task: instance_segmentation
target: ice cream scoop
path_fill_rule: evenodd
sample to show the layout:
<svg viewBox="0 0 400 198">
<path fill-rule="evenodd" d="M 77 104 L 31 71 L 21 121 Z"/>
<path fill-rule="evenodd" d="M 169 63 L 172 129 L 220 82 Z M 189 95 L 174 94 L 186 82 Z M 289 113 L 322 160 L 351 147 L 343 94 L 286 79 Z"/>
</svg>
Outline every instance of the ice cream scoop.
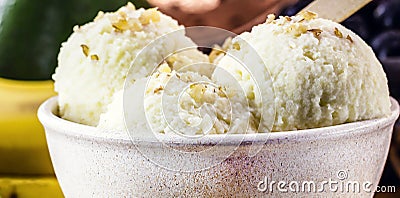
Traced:
<svg viewBox="0 0 400 198">
<path fill-rule="evenodd" d="M 315 14 L 310 12 L 306 12 L 301 15 L 292 17 L 280 17 L 276 20 L 274 15 L 270 15 L 266 23 L 253 27 L 252 32 L 246 32 L 233 39 L 230 49 L 226 51 L 228 55 L 221 59 L 213 76 L 213 80 L 223 81 L 224 76 L 219 73 L 228 71 L 241 84 L 253 106 L 255 116 L 275 117 L 272 131 L 292 130 L 322 127 L 344 123 L 381 117 L 388 115 L 390 111 L 390 102 L 386 76 L 379 62 L 370 47 L 358 36 L 351 31 L 339 24 L 329 20 L 317 18 Z M 274 102 L 276 113 L 272 114 L 262 107 L 262 98 L 271 97 L 266 94 L 257 94 L 257 88 L 263 81 L 256 82 L 249 77 L 255 73 L 248 72 L 253 68 L 265 68 L 272 78 L 264 81 L 271 81 L 275 96 Z M 262 57 L 262 62 L 255 62 L 253 57 Z"/>
<path fill-rule="evenodd" d="M 159 57 L 164 57 L 181 48 L 195 46 L 191 39 L 185 36 L 184 26 L 179 26 L 176 20 L 159 12 L 154 8 L 146 10 L 142 9 L 137 9 L 130 3 L 113 13 L 104 13 L 100 12 L 93 22 L 80 26 L 74 27 L 74 32 L 62 46 L 58 58 L 58 66 L 53 77 L 55 81 L 55 89 L 59 97 L 59 113 L 62 118 L 87 125 L 96 126 L 102 113 L 106 111 L 107 105 L 111 103 L 114 94 L 122 89 L 128 71 L 131 66 L 134 74 L 132 81 L 148 76 L 157 65 Z M 180 54 L 176 61 L 170 61 L 176 70 L 188 62 L 208 62 L 208 57 L 195 49 L 184 54 Z M 137 54 L 154 40 L 170 32 L 175 32 L 175 39 L 162 40 L 150 50 L 144 53 L 141 60 L 138 60 L 136 65 L 131 65 Z"/>
<path fill-rule="evenodd" d="M 154 135 L 151 133 L 174 135 L 174 134 L 191 136 L 200 135 L 234 133 L 255 133 L 257 129 L 255 125 L 253 116 L 250 112 L 249 105 L 244 97 L 235 97 L 238 95 L 245 95 L 240 93 L 230 91 L 231 95 L 227 95 L 225 88 L 211 81 L 208 77 L 195 72 L 187 71 L 182 72 L 173 70 L 164 62 L 152 76 L 138 80 L 131 86 L 129 86 L 122 92 L 117 93 L 112 103 L 108 106 L 108 110 L 100 116 L 99 128 L 105 130 L 124 131 L 126 127 L 134 136 L 139 135 L 144 136 Z"/>
</svg>

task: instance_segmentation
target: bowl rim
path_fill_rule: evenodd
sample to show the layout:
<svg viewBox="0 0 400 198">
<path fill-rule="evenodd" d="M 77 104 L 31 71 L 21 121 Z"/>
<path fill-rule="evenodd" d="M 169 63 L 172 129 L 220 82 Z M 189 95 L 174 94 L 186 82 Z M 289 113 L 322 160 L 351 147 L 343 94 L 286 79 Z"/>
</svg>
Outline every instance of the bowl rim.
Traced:
<svg viewBox="0 0 400 198">
<path fill-rule="evenodd" d="M 45 128 L 46 135 L 49 133 L 55 133 L 62 135 L 81 139 L 92 140 L 103 142 L 116 142 L 120 144 L 131 144 L 134 142 L 143 144 L 163 143 L 167 143 L 183 145 L 199 145 L 197 144 L 209 145 L 220 144 L 225 145 L 252 144 L 256 143 L 265 144 L 266 142 L 273 143 L 278 143 L 284 141 L 293 141 L 297 142 L 327 139 L 338 139 L 370 133 L 374 131 L 394 124 L 399 115 L 399 104 L 394 98 L 390 97 L 391 107 L 391 114 L 385 117 L 342 124 L 324 127 L 291 131 L 272 132 L 268 133 L 244 134 L 219 134 L 203 136 L 200 140 L 162 134 L 156 137 L 144 137 L 132 138 L 127 133 L 105 131 L 96 127 L 86 125 L 77 123 L 60 118 L 55 114 L 58 110 L 58 95 L 48 99 L 40 105 L 37 115 L 40 121 Z"/>
</svg>

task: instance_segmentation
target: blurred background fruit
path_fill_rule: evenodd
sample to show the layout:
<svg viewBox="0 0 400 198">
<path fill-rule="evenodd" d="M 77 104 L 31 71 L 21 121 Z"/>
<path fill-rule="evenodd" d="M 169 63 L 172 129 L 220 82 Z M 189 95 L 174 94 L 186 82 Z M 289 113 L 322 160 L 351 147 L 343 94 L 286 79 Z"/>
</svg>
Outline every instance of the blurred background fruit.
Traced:
<svg viewBox="0 0 400 198">
<path fill-rule="evenodd" d="M 22 81 L 0 78 L 0 155 L 0 174 L 5 175 L 18 174 L 47 174 L 53 174 L 53 170 L 47 149 L 44 132 L 42 127 L 37 118 L 36 113 L 38 106 L 46 99 L 54 95 L 52 81 Z"/>
<path fill-rule="evenodd" d="M 0 197 L 5 198 L 35 198 L 39 197 L 44 198 L 62 198 L 63 195 L 56 179 L 54 176 L 48 176 L 24 177 L 17 177 L 0 177 Z"/>
</svg>

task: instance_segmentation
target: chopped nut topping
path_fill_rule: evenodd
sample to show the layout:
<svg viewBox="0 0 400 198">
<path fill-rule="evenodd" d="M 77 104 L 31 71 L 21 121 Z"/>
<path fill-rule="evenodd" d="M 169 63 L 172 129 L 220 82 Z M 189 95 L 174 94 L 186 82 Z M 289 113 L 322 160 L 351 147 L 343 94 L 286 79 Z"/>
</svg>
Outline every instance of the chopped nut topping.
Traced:
<svg viewBox="0 0 400 198">
<path fill-rule="evenodd" d="M 137 10 L 136 9 L 135 5 L 130 2 L 128 2 L 126 7 L 129 9 L 133 10 Z"/>
<path fill-rule="evenodd" d="M 246 97 L 251 100 L 255 99 L 255 95 L 254 92 L 250 92 L 248 96 Z"/>
<path fill-rule="evenodd" d="M 89 47 L 86 45 L 84 44 L 79 45 L 81 46 L 83 54 L 87 57 L 89 54 Z"/>
<path fill-rule="evenodd" d="M 312 32 L 316 38 L 322 33 L 322 30 L 318 29 L 311 29 L 306 31 L 311 32 Z"/>
<path fill-rule="evenodd" d="M 224 43 L 223 43 L 221 48 L 226 51 L 229 47 L 232 41 L 232 37 L 229 37 L 225 39 Z"/>
<path fill-rule="evenodd" d="M 308 31 L 306 26 L 298 23 L 293 23 L 291 24 L 290 24 L 288 28 L 286 30 L 285 29 L 286 33 L 296 36 L 294 37 L 298 37 L 300 36 Z"/>
<path fill-rule="evenodd" d="M 122 18 L 123 19 L 119 19 L 117 22 L 113 23 L 112 22 L 112 27 L 120 31 L 123 31 L 129 29 L 128 22 L 127 23 L 126 19 Z"/>
<path fill-rule="evenodd" d="M 193 98 L 196 103 L 200 103 L 204 102 L 204 95 L 206 91 L 207 87 L 203 84 L 193 83 L 194 84 L 190 84 L 190 90 L 188 90 L 188 94 Z"/>
<path fill-rule="evenodd" d="M 122 11 L 117 13 L 121 16 L 119 17 L 126 18 L 128 17 L 126 13 Z"/>
<path fill-rule="evenodd" d="M 128 20 L 125 18 L 119 18 L 118 21 L 112 23 L 112 27 L 116 29 L 116 30 L 121 32 L 127 30 L 138 31 L 142 29 L 142 27 L 138 19 L 132 18 L 128 18 Z"/>
<path fill-rule="evenodd" d="M 238 50 L 240 50 L 240 46 L 239 43 L 235 42 L 234 44 L 233 42 L 233 49 Z"/>
<path fill-rule="evenodd" d="M 133 31 L 138 31 L 142 29 L 142 26 L 138 19 L 134 18 L 130 18 L 128 21 L 128 24 L 129 22 L 131 28 L 129 28 Z"/>
<path fill-rule="evenodd" d="M 346 39 L 350 41 L 352 43 L 353 43 L 353 39 L 349 36 L 351 35 L 347 35 Z"/>
<path fill-rule="evenodd" d="M 292 20 L 289 16 L 285 16 L 285 18 L 287 21 L 291 21 Z"/>
<path fill-rule="evenodd" d="M 158 69 L 159 72 L 164 73 L 171 73 L 172 70 L 171 69 L 168 64 L 164 64 L 166 63 L 162 64 L 161 64 Z"/>
<path fill-rule="evenodd" d="M 301 16 L 306 20 L 311 20 L 317 17 L 317 14 L 313 12 L 309 11 L 304 11 L 306 12 L 300 12 L 299 15 Z"/>
<path fill-rule="evenodd" d="M 335 35 L 339 38 L 343 38 L 343 34 L 339 31 L 339 29 L 335 27 L 334 32 Z"/>
<path fill-rule="evenodd" d="M 95 61 L 99 60 L 99 59 L 98 55 L 94 54 L 90 56 L 91 58 L 91 60 L 97 60 Z"/>
<path fill-rule="evenodd" d="M 121 14 L 122 13 L 127 14 L 125 13 L 128 9 L 128 11 L 131 10 L 133 11 L 136 10 L 135 6 L 130 2 L 128 2 L 126 6 L 120 7 L 117 11 L 117 13 Z"/>
<path fill-rule="evenodd" d="M 217 92 L 218 90 L 217 94 L 222 97 L 225 97 L 224 91 L 226 91 L 226 88 L 224 87 L 219 86 Z"/>
<path fill-rule="evenodd" d="M 95 21 L 96 21 L 104 17 L 104 12 L 101 11 L 100 10 L 94 20 Z"/>
<path fill-rule="evenodd" d="M 211 52 L 210 51 L 209 60 L 210 62 L 214 62 L 219 55 L 224 54 L 225 54 L 225 52 L 218 48 L 213 48 Z"/>
<path fill-rule="evenodd" d="M 270 14 L 267 16 L 266 23 L 270 23 L 275 20 L 275 15 L 274 14 Z"/>
<path fill-rule="evenodd" d="M 160 87 L 156 88 L 153 92 L 155 94 L 156 94 L 164 89 L 161 85 Z"/>
<path fill-rule="evenodd" d="M 165 61 L 172 69 L 173 67 L 176 61 L 177 63 L 178 59 L 175 54 L 174 55 L 167 57 Z"/>
<path fill-rule="evenodd" d="M 156 8 L 150 8 L 152 9 L 145 10 L 141 15 L 139 18 L 139 20 L 142 25 L 146 25 L 150 23 L 150 21 L 155 22 L 159 22 L 160 20 L 160 15 Z"/>
</svg>

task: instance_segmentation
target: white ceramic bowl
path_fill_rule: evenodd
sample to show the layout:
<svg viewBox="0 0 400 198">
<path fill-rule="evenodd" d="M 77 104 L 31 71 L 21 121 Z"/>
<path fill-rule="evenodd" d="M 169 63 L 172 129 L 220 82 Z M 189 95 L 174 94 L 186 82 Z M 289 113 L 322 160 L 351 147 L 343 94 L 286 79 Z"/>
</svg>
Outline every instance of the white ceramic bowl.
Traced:
<svg viewBox="0 0 400 198">
<path fill-rule="evenodd" d="M 393 125 L 399 114 L 399 104 L 392 98 L 392 114 L 388 117 L 321 128 L 297 131 L 259 134 L 255 138 L 247 134 L 226 136 L 214 135 L 200 141 L 189 139 L 174 139 L 164 136 L 163 141 L 185 151 L 195 151 L 213 148 L 222 151 L 235 151 L 230 155 L 218 160 L 216 155 L 205 155 L 197 160 L 181 158 L 187 154 L 180 155 L 170 149 L 165 149 L 163 143 L 151 141 L 132 141 L 127 135 L 103 132 L 96 128 L 67 121 L 57 116 L 57 98 L 53 97 L 42 104 L 38 113 L 39 118 L 45 128 L 49 150 L 57 178 L 66 197 L 182 197 L 254 197 L 270 195 L 274 197 L 289 196 L 295 191 L 298 196 L 326 197 L 334 193 L 343 197 L 372 197 L 373 193 L 367 191 L 373 189 L 379 181 L 386 159 L 391 138 Z M 163 160 L 172 167 L 184 167 L 191 163 L 195 166 L 199 164 L 212 164 L 219 160 L 223 162 L 207 169 L 187 172 L 169 170 L 153 163 L 158 160 Z M 254 145 L 262 146 L 261 150 L 252 157 L 248 155 Z M 361 187 L 358 193 L 356 186 Z M 316 191 L 308 195 L 309 191 Z"/>
</svg>

